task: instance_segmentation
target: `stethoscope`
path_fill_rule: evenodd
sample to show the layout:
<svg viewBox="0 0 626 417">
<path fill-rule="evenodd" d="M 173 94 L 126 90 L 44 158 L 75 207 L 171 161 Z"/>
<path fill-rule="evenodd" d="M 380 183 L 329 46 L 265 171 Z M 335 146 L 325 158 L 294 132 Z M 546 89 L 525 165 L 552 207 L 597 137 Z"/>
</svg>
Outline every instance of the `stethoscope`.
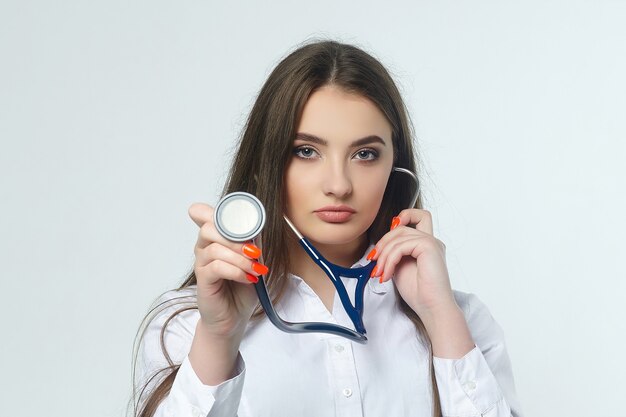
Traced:
<svg viewBox="0 0 626 417">
<path fill-rule="evenodd" d="M 301 234 L 287 217 L 283 216 L 286 222 L 298 238 L 300 244 L 308 255 L 326 274 L 334 284 L 343 306 L 355 327 L 355 330 L 336 324 L 324 322 L 289 322 L 284 320 L 276 313 L 267 291 L 263 276 L 259 276 L 258 282 L 254 284 L 260 303 L 270 321 L 279 329 L 288 333 L 305 333 L 316 332 L 337 335 L 362 344 L 367 343 L 366 330 L 362 322 L 364 289 L 370 277 L 370 273 L 376 264 L 374 260 L 363 266 L 356 268 L 346 268 L 336 265 L 325 259 L 309 241 Z M 234 242 L 254 241 L 265 225 L 266 215 L 263 205 L 254 195 L 244 192 L 234 192 L 225 196 L 217 203 L 214 213 L 214 223 L 219 233 L 225 238 Z M 353 278 L 358 279 L 355 291 L 355 304 L 353 305 L 340 277 Z M 406 173 L 416 182 L 416 189 L 409 207 L 414 207 L 420 192 L 419 181 L 415 173 L 407 169 L 394 167 L 392 171 Z"/>
</svg>

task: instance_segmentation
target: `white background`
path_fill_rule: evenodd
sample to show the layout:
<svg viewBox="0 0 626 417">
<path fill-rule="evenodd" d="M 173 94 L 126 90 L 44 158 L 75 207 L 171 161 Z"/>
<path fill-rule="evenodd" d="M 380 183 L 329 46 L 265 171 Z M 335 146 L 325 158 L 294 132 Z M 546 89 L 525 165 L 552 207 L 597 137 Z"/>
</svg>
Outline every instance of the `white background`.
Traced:
<svg viewBox="0 0 626 417">
<path fill-rule="evenodd" d="M 150 303 L 160 292 L 178 285 L 192 265 L 197 228 L 186 212 L 195 200 L 214 204 L 224 180 L 233 146 L 259 88 L 275 64 L 298 44 L 312 37 L 328 37 L 358 44 L 379 58 L 395 76 L 410 109 L 427 175 L 422 179 L 427 207 L 435 217 L 435 234 L 446 243 L 451 280 L 456 288 L 478 294 L 504 329 L 525 416 L 618 416 L 623 414 L 624 366 L 626 269 L 623 262 L 626 207 L 626 121 L 626 5 L 624 1 L 420 1 L 404 2 L 276 1 L 229 5 L 207 1 L 0 1 L 0 184 L 1 364 L 0 416 L 121 416 L 130 394 L 131 349 L 135 332 Z"/>
</svg>

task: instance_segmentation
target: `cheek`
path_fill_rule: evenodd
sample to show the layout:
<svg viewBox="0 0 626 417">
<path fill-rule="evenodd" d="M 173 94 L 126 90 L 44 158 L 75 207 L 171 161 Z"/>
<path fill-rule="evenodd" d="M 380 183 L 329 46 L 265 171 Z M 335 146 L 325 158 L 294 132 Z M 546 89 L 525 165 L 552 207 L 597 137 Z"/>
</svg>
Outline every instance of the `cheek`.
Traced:
<svg viewBox="0 0 626 417">
<path fill-rule="evenodd" d="M 286 213 L 288 217 L 293 216 L 293 207 L 302 207 L 304 198 L 306 197 L 306 190 L 309 189 L 309 184 L 307 184 L 307 176 L 300 172 L 297 166 L 291 164 L 286 171 L 285 179 L 286 201 Z"/>
<path fill-rule="evenodd" d="M 360 181 L 361 183 L 359 188 L 362 190 L 362 208 L 366 214 L 368 221 L 373 221 L 377 215 L 381 204 L 388 180 L 388 176 L 386 172 L 381 172 L 377 175 L 363 176 Z"/>
</svg>

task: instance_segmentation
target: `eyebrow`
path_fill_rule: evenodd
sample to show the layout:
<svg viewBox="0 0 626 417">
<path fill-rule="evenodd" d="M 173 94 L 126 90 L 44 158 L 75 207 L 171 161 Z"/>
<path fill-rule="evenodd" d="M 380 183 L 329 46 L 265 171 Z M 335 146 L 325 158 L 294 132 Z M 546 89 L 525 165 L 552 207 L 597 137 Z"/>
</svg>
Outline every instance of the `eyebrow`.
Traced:
<svg viewBox="0 0 626 417">
<path fill-rule="evenodd" d="M 380 137 L 376 135 L 370 135 L 354 141 L 350 145 L 351 147 L 355 147 L 364 145 L 372 143 L 379 143 L 386 147 L 384 140 Z M 328 145 L 328 141 L 312 134 L 304 133 L 298 132 L 300 133 L 296 133 L 296 139 L 308 141 L 319 144 L 324 146 Z"/>
</svg>

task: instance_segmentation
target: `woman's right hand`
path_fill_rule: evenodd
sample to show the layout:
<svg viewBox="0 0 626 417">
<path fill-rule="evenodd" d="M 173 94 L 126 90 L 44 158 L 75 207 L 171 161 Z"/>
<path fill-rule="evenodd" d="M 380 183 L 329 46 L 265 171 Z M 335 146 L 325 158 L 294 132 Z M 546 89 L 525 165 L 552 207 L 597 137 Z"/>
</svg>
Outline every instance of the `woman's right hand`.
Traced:
<svg viewBox="0 0 626 417">
<path fill-rule="evenodd" d="M 267 267 L 255 261 L 261 254 L 259 249 L 251 243 L 238 243 L 229 241 L 220 235 L 213 222 L 214 207 L 201 203 L 193 203 L 188 210 L 189 215 L 200 228 L 194 250 L 195 256 L 194 269 L 197 281 L 197 301 L 201 323 L 211 335 L 222 338 L 241 337 L 259 299 L 252 284 L 258 281 L 258 275 L 267 273 Z"/>
</svg>

